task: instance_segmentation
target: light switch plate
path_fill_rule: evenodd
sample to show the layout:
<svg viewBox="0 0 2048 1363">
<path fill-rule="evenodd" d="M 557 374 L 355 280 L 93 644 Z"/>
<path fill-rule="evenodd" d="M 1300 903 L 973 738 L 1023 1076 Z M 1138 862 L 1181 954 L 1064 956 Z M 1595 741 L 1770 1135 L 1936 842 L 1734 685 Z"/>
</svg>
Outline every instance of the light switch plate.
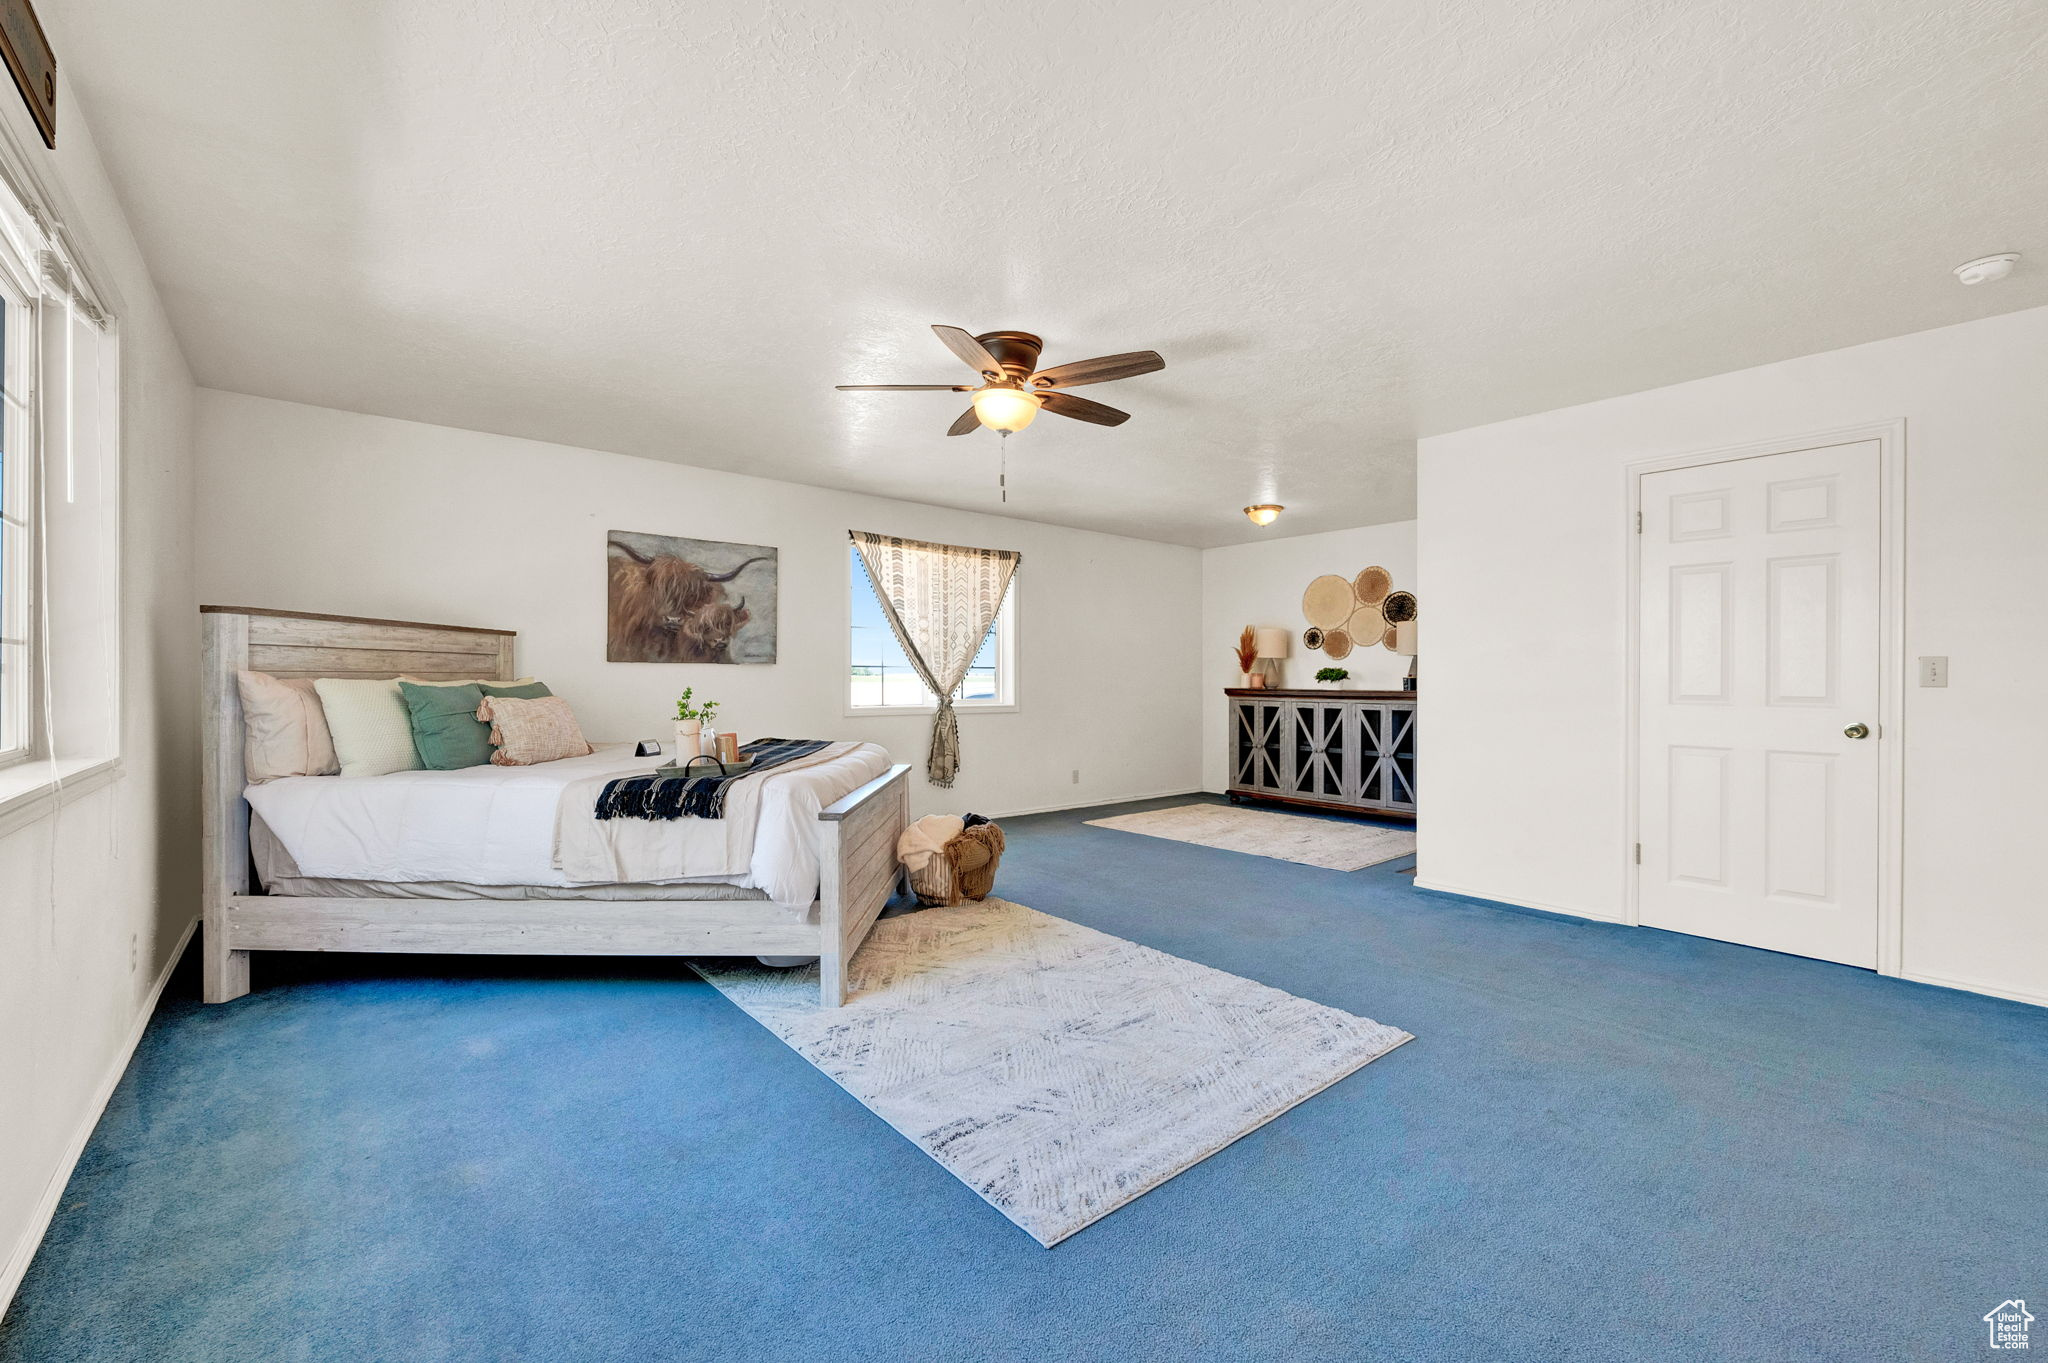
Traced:
<svg viewBox="0 0 2048 1363">
<path fill-rule="evenodd" d="M 1948 686 L 1949 660 L 1944 656 L 1923 656 L 1918 659 L 1919 676 L 1918 684 L 1922 687 L 1944 687 Z"/>
</svg>

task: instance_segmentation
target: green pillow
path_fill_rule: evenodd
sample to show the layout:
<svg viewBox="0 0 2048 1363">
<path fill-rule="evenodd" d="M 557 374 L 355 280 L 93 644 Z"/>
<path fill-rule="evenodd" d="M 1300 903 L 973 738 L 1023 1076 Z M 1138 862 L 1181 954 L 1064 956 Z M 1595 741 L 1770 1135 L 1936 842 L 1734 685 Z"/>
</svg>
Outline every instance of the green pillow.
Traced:
<svg viewBox="0 0 2048 1363">
<path fill-rule="evenodd" d="M 487 684 L 436 685 L 398 682 L 407 709 L 414 745 L 425 769 L 452 770 L 489 764 L 491 757 L 490 726 L 474 717 L 485 696 L 533 699 L 553 694 L 543 683 L 508 686 Z"/>
</svg>

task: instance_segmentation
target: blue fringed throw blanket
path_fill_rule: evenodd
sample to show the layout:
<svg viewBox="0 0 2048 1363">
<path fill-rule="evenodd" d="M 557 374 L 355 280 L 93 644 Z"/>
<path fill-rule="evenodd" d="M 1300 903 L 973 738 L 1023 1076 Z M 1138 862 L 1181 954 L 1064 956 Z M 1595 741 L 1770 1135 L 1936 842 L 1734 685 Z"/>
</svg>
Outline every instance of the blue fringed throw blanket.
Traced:
<svg viewBox="0 0 2048 1363">
<path fill-rule="evenodd" d="M 612 780 L 603 787 L 595 806 L 596 819 L 635 818 L 651 820 L 673 820 L 686 817 L 718 819 L 723 817 L 726 789 L 730 784 L 770 768 L 817 753 L 829 745 L 828 740 L 792 740 L 769 738 L 752 741 L 739 749 L 742 756 L 753 758 L 753 766 L 746 772 L 728 776 L 721 773 L 690 776 L 685 774 L 633 776 Z"/>
</svg>

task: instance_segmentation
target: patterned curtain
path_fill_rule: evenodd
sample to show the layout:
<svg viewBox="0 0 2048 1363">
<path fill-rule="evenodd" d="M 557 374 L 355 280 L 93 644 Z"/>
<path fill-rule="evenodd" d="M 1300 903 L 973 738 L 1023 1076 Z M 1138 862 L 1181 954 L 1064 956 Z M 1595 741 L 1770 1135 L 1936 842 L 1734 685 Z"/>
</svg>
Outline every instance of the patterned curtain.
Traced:
<svg viewBox="0 0 2048 1363">
<path fill-rule="evenodd" d="M 932 785 L 950 788 L 959 765 L 959 737 L 953 699 L 999 611 L 1022 556 L 1016 552 L 945 545 L 856 531 L 849 531 L 895 636 L 912 667 L 938 699 L 926 769 Z"/>
</svg>

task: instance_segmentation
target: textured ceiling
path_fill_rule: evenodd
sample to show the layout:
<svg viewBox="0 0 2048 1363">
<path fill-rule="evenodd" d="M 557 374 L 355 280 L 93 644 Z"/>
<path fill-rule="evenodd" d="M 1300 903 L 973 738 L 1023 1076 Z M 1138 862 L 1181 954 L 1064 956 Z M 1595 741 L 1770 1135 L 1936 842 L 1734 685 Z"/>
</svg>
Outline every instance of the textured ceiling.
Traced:
<svg viewBox="0 0 2048 1363">
<path fill-rule="evenodd" d="M 2037 0 L 1524 0 L 974 4 L 553 0 L 43 0 L 49 27 L 124 195 L 197 378 L 214 387 L 1207 546 L 1411 516 L 1416 436 L 2048 302 L 2048 6 Z M 1166 372 L 1084 391 L 1135 414 L 1115 430 L 1045 416 L 1010 442 L 1010 503 L 996 504 L 996 436 L 943 437 L 965 400 L 954 394 L 838 394 L 834 382 L 957 382 L 973 378 L 928 332 L 930 322 L 1041 332 L 1048 363 L 1149 346 L 1167 356 Z M 2030 253 L 2008 282 L 1965 290 L 1948 273 L 1961 260 L 2003 249 Z M 1237 508 L 1262 499 L 1291 507 L 1271 532 L 1252 529 Z"/>
</svg>

